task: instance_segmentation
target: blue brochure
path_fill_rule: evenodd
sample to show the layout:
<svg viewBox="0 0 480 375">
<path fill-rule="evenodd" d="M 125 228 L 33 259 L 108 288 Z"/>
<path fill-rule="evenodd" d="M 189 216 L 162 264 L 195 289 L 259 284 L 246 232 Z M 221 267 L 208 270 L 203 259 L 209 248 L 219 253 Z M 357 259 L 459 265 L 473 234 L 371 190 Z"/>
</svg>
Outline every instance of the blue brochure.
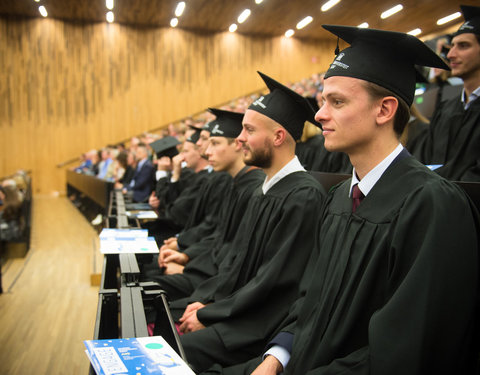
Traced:
<svg viewBox="0 0 480 375">
<path fill-rule="evenodd" d="M 100 340 L 85 340 L 86 352 L 97 375 L 132 374 L 196 375 L 189 367 L 161 336 L 153 336 L 151 337 L 135 338 Z"/>
</svg>

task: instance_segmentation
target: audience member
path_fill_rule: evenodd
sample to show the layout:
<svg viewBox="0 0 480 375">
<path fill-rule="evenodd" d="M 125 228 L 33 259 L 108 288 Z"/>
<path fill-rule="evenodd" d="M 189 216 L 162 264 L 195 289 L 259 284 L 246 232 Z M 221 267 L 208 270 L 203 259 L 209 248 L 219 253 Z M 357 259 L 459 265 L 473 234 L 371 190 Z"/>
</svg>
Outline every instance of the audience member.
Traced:
<svg viewBox="0 0 480 375">
<path fill-rule="evenodd" d="M 107 147 L 106 147 L 101 150 L 101 160 L 99 163 L 98 168 L 98 172 L 97 177 L 99 178 L 108 180 L 113 178 L 114 170 L 113 160 L 111 157 L 111 150 Z"/>
<path fill-rule="evenodd" d="M 148 158 L 147 146 L 143 143 L 139 143 L 136 148 L 136 154 L 137 165 L 131 182 L 127 186 L 125 189 L 132 192 L 132 198 L 134 202 L 146 202 L 154 187 L 154 178 L 155 170 L 152 164 Z"/>
<path fill-rule="evenodd" d="M 468 6 L 461 6 L 465 22 L 452 37 L 452 46 L 447 56 L 451 67 L 452 75 L 464 79 L 464 88 L 461 96 L 441 102 L 438 106 L 432 118 L 428 132 L 423 142 L 418 142 L 414 152 L 423 163 L 431 165 L 442 165 L 435 170 L 439 175 L 451 180 L 470 181 L 480 181 L 480 102 L 477 98 L 480 93 L 480 7 Z"/>
</svg>

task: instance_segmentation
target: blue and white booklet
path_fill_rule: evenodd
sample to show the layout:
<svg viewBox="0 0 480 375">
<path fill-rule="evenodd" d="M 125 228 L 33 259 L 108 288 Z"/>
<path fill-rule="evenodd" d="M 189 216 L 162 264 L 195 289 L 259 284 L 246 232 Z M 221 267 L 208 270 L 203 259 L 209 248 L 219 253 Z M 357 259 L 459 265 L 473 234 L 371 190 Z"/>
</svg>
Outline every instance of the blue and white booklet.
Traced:
<svg viewBox="0 0 480 375">
<path fill-rule="evenodd" d="M 144 229 L 120 229 L 104 228 L 100 234 L 100 253 L 105 254 L 140 253 L 158 253 L 159 250 L 154 237 L 148 237 L 148 230 Z"/>
<path fill-rule="evenodd" d="M 174 375 L 196 375 L 190 368 L 164 339 L 160 336 L 153 336 L 151 337 L 99 340 L 85 340 L 84 343 L 87 349 L 86 353 L 97 375 L 123 375 L 130 374 L 141 375 L 145 374 Z"/>
</svg>

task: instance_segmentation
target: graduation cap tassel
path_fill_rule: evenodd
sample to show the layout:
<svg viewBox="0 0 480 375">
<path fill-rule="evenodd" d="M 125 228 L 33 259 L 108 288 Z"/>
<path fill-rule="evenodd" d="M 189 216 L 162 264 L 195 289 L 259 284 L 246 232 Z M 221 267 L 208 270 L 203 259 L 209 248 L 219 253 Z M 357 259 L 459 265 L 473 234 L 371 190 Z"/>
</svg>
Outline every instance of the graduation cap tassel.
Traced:
<svg viewBox="0 0 480 375">
<path fill-rule="evenodd" d="M 339 48 L 339 37 L 337 37 L 337 44 L 336 48 L 334 52 L 336 56 L 338 55 L 340 51 Z"/>
</svg>

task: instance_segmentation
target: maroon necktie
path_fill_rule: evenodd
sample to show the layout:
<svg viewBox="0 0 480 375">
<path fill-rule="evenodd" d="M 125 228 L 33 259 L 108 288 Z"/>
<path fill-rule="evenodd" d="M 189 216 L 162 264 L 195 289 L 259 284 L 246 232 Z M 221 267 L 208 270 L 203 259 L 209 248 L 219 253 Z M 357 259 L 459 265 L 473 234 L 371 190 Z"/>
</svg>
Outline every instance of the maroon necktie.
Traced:
<svg viewBox="0 0 480 375">
<path fill-rule="evenodd" d="M 360 189 L 359 190 L 358 184 L 356 184 L 353 186 L 352 193 L 352 212 L 354 213 L 361 202 L 363 200 L 364 196 Z"/>
</svg>

